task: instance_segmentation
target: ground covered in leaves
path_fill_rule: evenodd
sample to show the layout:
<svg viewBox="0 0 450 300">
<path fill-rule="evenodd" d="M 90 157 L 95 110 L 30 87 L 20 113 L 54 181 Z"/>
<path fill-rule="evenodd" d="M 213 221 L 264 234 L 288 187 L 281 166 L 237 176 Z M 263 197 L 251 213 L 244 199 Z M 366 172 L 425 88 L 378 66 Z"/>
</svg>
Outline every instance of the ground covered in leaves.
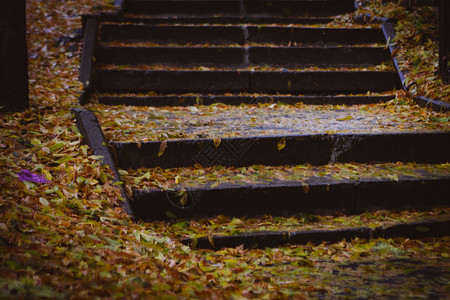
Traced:
<svg viewBox="0 0 450 300">
<path fill-rule="evenodd" d="M 30 59 L 31 108 L 23 113 L 3 113 L 0 120 L 0 184 L 2 188 L 0 199 L 0 298 L 172 298 L 337 298 L 409 297 L 446 298 L 450 293 L 450 241 L 448 237 L 417 240 L 395 239 L 341 241 L 337 244 L 294 246 L 262 250 L 226 249 L 216 252 L 191 249 L 176 242 L 175 237 L 206 233 L 204 228 L 224 228 L 234 223 L 237 230 L 257 228 L 262 224 L 267 228 L 274 229 L 278 226 L 304 226 L 318 222 L 322 224 L 369 222 L 406 221 L 428 218 L 444 218 L 448 213 L 448 207 L 428 212 L 383 212 L 351 217 L 336 216 L 330 217 L 301 216 L 278 220 L 269 216 L 258 220 L 216 219 L 206 220 L 202 223 L 170 222 L 149 224 L 133 223 L 120 207 L 121 194 L 112 181 L 112 176 L 108 168 L 100 165 L 99 157 L 92 155 L 77 131 L 70 109 L 76 105 L 81 86 L 77 79 L 80 53 L 77 49 L 77 31 L 81 26 L 80 15 L 99 9 L 113 9 L 109 0 L 48 1 L 28 0 L 27 4 L 28 14 L 28 40 Z"/>
<path fill-rule="evenodd" d="M 438 26 L 439 20 L 437 7 L 426 6 L 413 8 L 407 10 L 392 1 L 394 3 L 383 4 L 381 0 L 363 0 L 359 1 L 362 6 L 357 13 L 362 13 L 380 17 L 391 17 L 398 21 L 394 25 L 397 36 L 396 40 L 391 42 L 397 46 L 395 56 L 399 63 L 400 70 L 407 76 L 404 84 L 414 96 L 424 96 L 430 99 L 440 100 L 450 102 L 450 85 L 445 83 L 437 76 L 439 56 L 439 47 Z M 343 22 L 351 22 L 351 19 L 343 17 Z"/>
</svg>

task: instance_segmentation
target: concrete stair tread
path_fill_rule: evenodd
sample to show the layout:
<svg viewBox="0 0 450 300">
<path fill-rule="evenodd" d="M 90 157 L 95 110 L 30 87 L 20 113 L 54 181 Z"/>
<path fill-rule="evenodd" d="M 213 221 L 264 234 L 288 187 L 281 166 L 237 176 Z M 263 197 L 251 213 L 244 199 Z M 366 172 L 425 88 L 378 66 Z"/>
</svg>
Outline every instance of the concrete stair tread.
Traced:
<svg viewBox="0 0 450 300">
<path fill-rule="evenodd" d="M 386 93 L 373 93 L 361 95 L 298 95 L 254 94 L 243 93 L 237 94 L 159 94 L 155 93 L 141 94 L 126 93 L 124 94 L 116 93 L 97 94 L 92 96 L 98 104 L 115 105 L 155 106 L 153 107 L 176 106 L 208 105 L 222 103 L 228 105 L 253 104 L 260 103 L 283 103 L 290 104 L 301 103 L 313 105 L 322 105 L 326 104 L 341 105 L 352 105 L 377 103 L 390 101 L 395 98 L 392 92 Z"/>
<path fill-rule="evenodd" d="M 334 163 L 325 165 L 315 166 L 309 164 L 276 166 L 258 165 L 253 165 L 245 167 L 233 167 L 215 166 L 203 167 L 198 164 L 191 167 L 167 168 L 147 168 L 143 167 L 135 170 L 129 169 L 119 169 L 123 180 L 133 189 L 142 190 L 162 190 L 173 191 L 219 188 L 228 188 L 234 186 L 277 186 L 281 185 L 292 186 L 303 185 L 305 192 L 309 193 L 308 186 L 319 184 L 332 184 L 362 181 L 397 181 L 401 179 L 425 179 L 450 177 L 450 165 L 446 163 L 440 164 L 394 163 L 364 164 L 351 162 L 349 163 Z"/>
<path fill-rule="evenodd" d="M 231 106 L 220 104 L 207 106 L 169 107 L 162 108 L 125 106 L 112 110 L 108 107 L 94 106 L 96 112 L 105 133 L 111 140 L 124 142 L 131 141 L 158 141 L 170 139 L 217 138 L 274 135 L 348 133 L 393 133 L 398 132 L 445 131 L 450 129 L 450 122 L 438 122 L 432 121 L 441 115 L 416 106 L 411 108 L 409 104 L 397 106 L 394 99 L 391 103 L 349 106 L 318 105 L 314 106 L 298 104 L 292 105 L 271 103 L 261 104 L 245 104 L 238 106 Z M 164 135 L 169 129 L 171 134 Z"/>
<path fill-rule="evenodd" d="M 439 236 L 448 234 L 448 226 L 450 222 L 450 212 L 447 207 L 426 211 L 418 211 L 414 210 L 406 211 L 389 211 L 383 210 L 367 212 L 357 215 L 346 215 L 338 214 L 322 215 L 298 214 L 288 217 L 265 215 L 257 218 L 243 217 L 239 218 L 222 215 L 210 218 L 147 223 L 148 228 L 153 232 L 163 234 L 194 248 L 203 249 L 219 250 L 224 247 L 264 248 L 269 247 L 278 247 L 284 244 L 300 244 L 329 242 L 338 242 L 344 239 L 351 240 L 357 238 L 364 239 L 407 237 L 411 239 L 430 236 Z"/>
<path fill-rule="evenodd" d="M 192 166 L 198 163 L 202 165 L 246 166 L 254 164 L 279 165 L 308 163 L 318 165 L 330 162 L 349 162 L 353 161 L 364 163 L 401 161 L 406 162 L 411 161 L 429 163 L 444 162 L 450 160 L 446 148 L 450 141 L 450 123 L 438 121 L 445 117 L 417 107 L 411 109 L 408 104 L 403 107 L 389 103 L 381 104 L 347 106 L 293 105 L 268 104 L 229 106 L 221 104 L 206 106 L 168 107 L 159 108 L 151 107 L 121 107 L 113 110 L 100 106 L 96 110 L 106 136 L 111 141 L 117 155 L 119 166 L 126 168 Z"/>
<path fill-rule="evenodd" d="M 299 166 L 271 168 L 257 165 L 246 168 L 235 168 L 212 167 L 205 169 L 197 166 L 191 169 L 142 169 L 124 176 L 126 184 L 134 187 L 132 191 L 135 209 L 141 219 L 165 219 L 172 214 L 179 218 L 192 218 L 219 215 L 246 216 L 269 214 L 290 216 L 299 213 L 327 213 L 339 211 L 349 213 L 358 213 L 374 209 L 389 209 L 424 208 L 448 204 L 448 197 L 444 197 L 450 190 L 450 177 L 448 164 L 434 165 L 398 164 L 364 165 L 353 164 L 333 164 L 315 168 L 310 166 Z"/>
<path fill-rule="evenodd" d="M 333 228 L 321 228 L 320 224 L 313 224 L 319 228 L 304 230 L 300 228 L 294 231 L 285 229 L 268 231 L 267 230 L 239 233 L 239 229 L 235 229 L 234 233 L 226 235 L 216 234 L 205 234 L 205 232 L 198 234 L 192 234 L 193 238 L 173 238 L 188 246 L 194 249 L 201 249 L 220 250 L 224 248 L 236 248 L 241 247 L 245 249 L 259 249 L 276 248 L 287 245 L 305 245 L 329 243 L 338 243 L 345 240 L 369 240 L 381 238 L 386 239 L 403 238 L 408 239 L 435 238 L 448 236 L 448 229 L 450 222 L 448 216 L 441 217 L 432 214 L 429 219 L 407 222 L 397 222 L 375 227 L 371 224 L 367 226 Z M 188 232 L 192 232 L 192 227 L 188 226 L 185 230 L 176 228 L 172 231 L 174 235 L 178 233 Z M 239 219 L 233 217 L 233 221 L 237 222 L 241 221 L 243 226 L 247 224 Z M 174 224 L 182 227 L 186 221 L 182 221 Z M 215 218 L 206 220 L 214 224 Z M 189 224 L 196 223 L 191 221 Z"/>
<path fill-rule="evenodd" d="M 388 211 L 384 210 L 372 211 L 356 215 L 344 215 L 338 214 L 324 215 L 298 214 L 288 217 L 265 215 L 255 218 L 247 217 L 237 218 L 221 215 L 211 218 L 200 220 L 181 220 L 177 222 L 150 223 L 149 225 L 154 232 L 161 233 L 166 230 L 165 234 L 169 233 L 170 237 L 179 240 L 216 236 L 232 236 L 260 232 L 270 233 L 277 232 L 287 232 L 324 230 L 343 230 L 353 228 L 385 228 L 394 226 L 400 224 L 418 224 L 432 220 L 440 222 L 448 222 L 450 219 L 450 213 L 449 208 L 440 208 L 427 211 L 402 211 L 398 210 Z"/>
</svg>

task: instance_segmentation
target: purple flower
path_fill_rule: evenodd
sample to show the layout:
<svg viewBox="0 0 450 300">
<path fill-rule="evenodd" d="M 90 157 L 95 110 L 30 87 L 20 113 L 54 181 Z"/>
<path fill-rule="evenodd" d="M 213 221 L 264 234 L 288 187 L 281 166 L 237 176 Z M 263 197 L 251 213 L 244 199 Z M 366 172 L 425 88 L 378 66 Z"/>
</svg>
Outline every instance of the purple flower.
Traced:
<svg viewBox="0 0 450 300">
<path fill-rule="evenodd" d="M 17 174 L 20 180 L 23 181 L 28 181 L 36 183 L 49 183 L 51 182 L 41 175 L 32 173 L 27 170 L 22 170 Z"/>
</svg>

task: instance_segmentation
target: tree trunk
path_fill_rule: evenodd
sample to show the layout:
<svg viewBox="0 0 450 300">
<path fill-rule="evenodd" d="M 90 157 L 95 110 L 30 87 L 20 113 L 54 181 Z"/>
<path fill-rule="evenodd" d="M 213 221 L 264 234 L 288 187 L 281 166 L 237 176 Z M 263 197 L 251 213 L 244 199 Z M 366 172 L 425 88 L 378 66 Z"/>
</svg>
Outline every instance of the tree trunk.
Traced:
<svg viewBox="0 0 450 300">
<path fill-rule="evenodd" d="M 2 0 L 0 7 L 0 102 L 1 110 L 12 111 L 18 111 L 29 107 L 28 70 L 28 59 L 26 39 L 26 0 Z"/>
</svg>

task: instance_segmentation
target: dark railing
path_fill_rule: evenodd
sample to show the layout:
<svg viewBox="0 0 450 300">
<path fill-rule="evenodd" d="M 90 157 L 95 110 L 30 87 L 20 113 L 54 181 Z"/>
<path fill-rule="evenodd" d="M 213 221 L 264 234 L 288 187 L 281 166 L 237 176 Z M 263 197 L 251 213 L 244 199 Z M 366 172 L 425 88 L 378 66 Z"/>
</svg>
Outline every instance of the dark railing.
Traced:
<svg viewBox="0 0 450 300">
<path fill-rule="evenodd" d="M 438 7 L 439 13 L 439 67 L 438 72 L 441 78 L 448 83 L 450 83 L 450 0 L 402 0 L 401 3 L 406 9 L 410 9 L 413 7 L 427 6 L 431 6 Z M 383 3 L 392 2 L 399 2 L 396 0 L 383 0 Z"/>
<path fill-rule="evenodd" d="M 444 81 L 450 84 L 450 1 L 446 0 L 441 0 L 439 6 L 439 74 Z"/>
</svg>

